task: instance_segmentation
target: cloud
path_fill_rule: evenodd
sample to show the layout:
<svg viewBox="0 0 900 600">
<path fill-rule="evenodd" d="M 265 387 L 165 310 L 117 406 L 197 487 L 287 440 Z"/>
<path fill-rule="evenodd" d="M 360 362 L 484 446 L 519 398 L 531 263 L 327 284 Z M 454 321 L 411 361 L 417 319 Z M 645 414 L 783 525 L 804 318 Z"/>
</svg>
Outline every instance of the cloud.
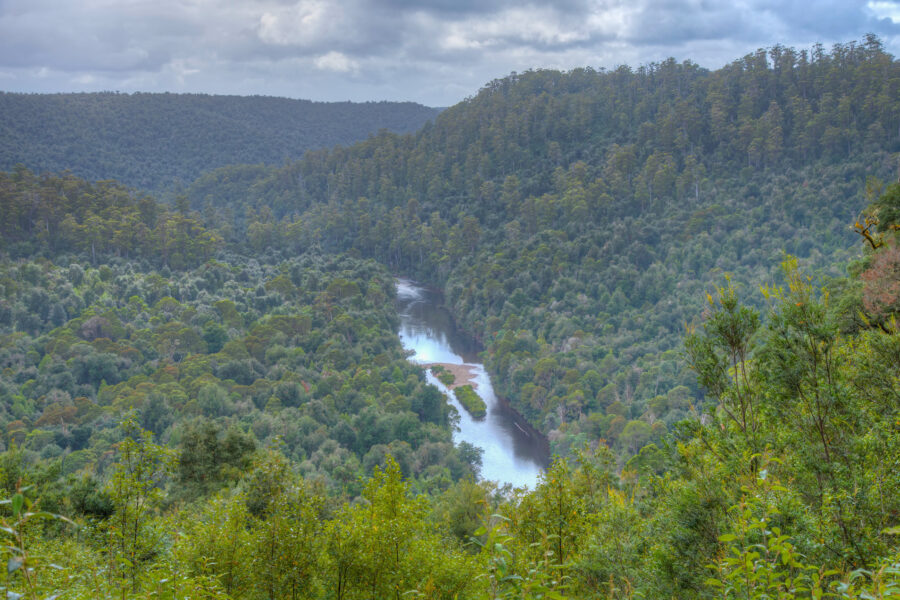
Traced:
<svg viewBox="0 0 900 600">
<path fill-rule="evenodd" d="M 817 42 L 829 44 L 859 39 L 869 31 L 880 35 L 889 51 L 900 52 L 900 3 L 896 0 L 675 0 L 561 0 L 554 2 L 524 2 L 520 0 L 121 0 L 0 0 L 0 86 L 13 91 L 67 91 L 104 89 L 284 95 L 322 100 L 410 99 L 433 105 L 448 105 L 475 92 L 489 80 L 529 68 L 615 67 L 620 64 L 638 65 L 672 56 L 715 68 L 756 49 L 778 43 L 806 48 Z"/>
<path fill-rule="evenodd" d="M 358 70 L 358 63 L 339 52 L 332 51 L 315 59 L 314 64 L 318 69 L 326 71 L 333 71 L 343 73 L 352 72 Z"/>
<path fill-rule="evenodd" d="M 898 2 L 887 0 L 877 0 L 867 2 L 867 7 L 877 18 L 890 20 L 894 24 L 900 24 L 900 2 Z"/>
<path fill-rule="evenodd" d="M 340 5 L 322 0 L 303 0 L 294 5 L 264 12 L 260 17 L 258 30 L 260 38 L 263 42 L 276 45 L 309 47 L 314 46 L 337 36 L 342 17 Z"/>
<path fill-rule="evenodd" d="M 455 44 L 472 45 L 482 48 L 520 46 L 545 48 L 564 47 L 590 40 L 593 33 L 589 27 L 580 26 L 578 21 L 549 7 L 523 6 L 504 9 L 487 18 L 473 17 L 462 22 L 451 24 L 447 29 L 448 48 L 453 48 Z"/>
</svg>

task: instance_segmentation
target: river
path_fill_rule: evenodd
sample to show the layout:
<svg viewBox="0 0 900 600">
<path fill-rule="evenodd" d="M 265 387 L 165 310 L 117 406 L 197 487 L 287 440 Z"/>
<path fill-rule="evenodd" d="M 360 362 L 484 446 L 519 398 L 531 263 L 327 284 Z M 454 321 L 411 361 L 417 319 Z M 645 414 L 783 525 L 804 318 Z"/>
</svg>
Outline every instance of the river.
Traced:
<svg viewBox="0 0 900 600">
<path fill-rule="evenodd" d="M 472 386 L 487 405 L 487 415 L 480 419 L 475 419 L 461 406 L 451 392 L 428 370 L 427 380 L 444 392 L 460 414 L 458 428 L 453 435 L 454 443 L 465 441 L 483 449 L 482 478 L 517 487 L 527 486 L 533 489 L 539 476 L 550 462 L 546 441 L 524 421 L 522 417 L 495 395 L 489 376 L 477 358 L 478 347 L 474 340 L 464 335 L 456 328 L 450 315 L 441 305 L 441 295 L 437 292 L 417 285 L 410 280 L 397 279 L 397 303 L 401 322 L 399 336 L 404 349 L 414 352 L 409 360 L 420 364 L 441 363 L 452 365 L 467 365 L 472 375 Z"/>
</svg>

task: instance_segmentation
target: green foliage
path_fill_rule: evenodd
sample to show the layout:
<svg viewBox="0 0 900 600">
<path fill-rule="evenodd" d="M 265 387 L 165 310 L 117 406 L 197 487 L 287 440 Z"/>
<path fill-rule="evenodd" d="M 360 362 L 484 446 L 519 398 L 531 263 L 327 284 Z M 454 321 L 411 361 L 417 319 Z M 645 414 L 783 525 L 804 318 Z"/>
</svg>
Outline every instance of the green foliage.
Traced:
<svg viewBox="0 0 900 600">
<path fill-rule="evenodd" d="M 646 529 L 647 525 L 634 502 L 622 493 L 610 488 L 606 493 L 608 497 L 597 513 L 595 519 L 596 525 L 583 551 L 573 561 L 579 587 L 601 598 L 629 598 L 642 583 L 642 579 L 647 576 L 644 572 L 643 558 L 648 552 L 651 540 Z"/>
<path fill-rule="evenodd" d="M 711 397 L 718 401 L 720 408 L 738 427 L 751 444 L 759 425 L 758 413 L 760 409 L 750 364 L 751 339 L 759 326 L 759 317 L 755 310 L 739 304 L 734 288 L 728 280 L 728 288 L 718 288 L 716 300 L 709 294 L 707 298 L 712 312 L 703 322 L 703 334 L 692 332 L 685 338 L 685 346 L 691 368 L 697 372 L 699 382 Z"/>
<path fill-rule="evenodd" d="M 263 520 L 255 528 L 248 567 L 252 570 L 258 597 L 291 599 L 320 597 L 317 575 L 320 571 L 322 548 L 321 498 L 312 495 L 302 487 L 290 487 L 274 497 Z"/>
<path fill-rule="evenodd" d="M 0 174 L 0 232 L 4 249 L 15 255 L 81 253 L 94 264 L 111 256 L 140 257 L 156 260 L 159 264 L 178 269 L 195 266 L 209 259 L 222 246 L 222 238 L 217 232 L 203 227 L 197 217 L 169 211 L 150 197 L 134 194 L 117 182 L 107 181 L 92 184 L 68 174 L 58 176 L 38 175 L 19 167 L 13 174 Z M 64 304 L 52 303 L 46 293 L 34 292 L 27 299 L 28 311 L 57 326 L 65 323 L 68 312 Z M 75 264 L 69 268 L 69 277 L 75 285 L 83 285 L 83 269 Z M 107 331 L 108 323 L 89 323 L 87 331 L 94 339 Z M 108 281 L 112 271 L 105 265 L 96 273 L 102 283 Z M 29 321 L 23 321 L 23 330 L 34 329 Z"/>
<path fill-rule="evenodd" d="M 62 516 L 38 509 L 35 503 L 25 495 L 28 489 L 17 489 L 11 497 L 0 500 L 0 505 L 9 510 L 9 516 L 0 518 L 0 530 L 4 538 L 0 555 L 6 562 L 6 571 L 5 585 L 0 588 L 10 598 L 37 598 L 41 585 L 40 576 L 43 571 L 59 567 L 42 559 L 31 547 L 32 542 L 31 537 L 35 531 L 37 522 L 44 520 L 59 520 L 74 525 L 70 520 Z M 24 593 L 17 593 L 13 589 L 22 589 Z"/>
<path fill-rule="evenodd" d="M 878 218 L 878 229 L 883 232 L 896 231 L 900 223 L 900 181 L 887 186 L 872 207 L 874 212 Z"/>
<path fill-rule="evenodd" d="M 213 422 L 207 419 L 186 423 L 182 434 L 176 469 L 176 480 L 179 486 L 179 495 L 188 499 L 208 494 L 230 481 L 237 481 L 242 473 L 249 467 L 250 457 L 255 450 L 255 439 L 233 427 L 224 432 Z"/>
<path fill-rule="evenodd" d="M 717 563 L 710 566 L 716 570 L 716 575 L 705 582 L 716 591 L 716 598 L 767 598 L 814 599 L 830 597 L 837 598 L 900 598 L 900 572 L 892 558 L 884 559 L 879 569 L 874 572 L 859 568 L 845 575 L 836 570 L 808 564 L 805 557 L 799 553 L 791 535 L 783 533 L 779 524 L 784 522 L 780 507 L 791 494 L 790 490 L 775 479 L 767 467 L 776 466 L 762 457 L 762 469 L 754 476 L 756 480 L 742 487 L 741 501 L 731 508 L 731 525 L 728 532 L 720 536 L 724 551 Z"/>
<path fill-rule="evenodd" d="M 267 248 L 355 252 L 442 288 L 455 320 L 486 347 L 485 363 L 497 390 L 564 454 L 586 439 L 605 439 L 626 460 L 648 443 L 659 444 L 673 426 L 706 401 L 680 350 L 683 327 L 703 311 L 702 296 L 730 271 L 734 289 L 753 290 L 777 277 L 776 263 L 784 251 L 798 256 L 810 271 L 840 277 L 852 243 L 846 220 L 868 202 L 858 183 L 874 176 L 892 176 L 895 169 L 898 65 L 874 35 L 864 40 L 811 52 L 778 46 L 749 54 L 714 72 L 669 60 L 635 69 L 552 71 L 530 71 L 491 82 L 473 97 L 441 113 L 434 124 L 413 135 L 381 134 L 353 147 L 307 153 L 299 162 L 259 174 L 244 194 L 210 212 L 211 223 L 231 232 L 229 239 L 262 253 Z M 751 439 L 757 419 L 744 381 L 718 402 L 738 418 Z M 681 387 L 690 390 L 688 401 L 672 407 L 651 401 Z M 896 290 L 875 287 L 868 296 L 897 304 Z M 897 257 L 883 257 L 878 271 L 896 270 Z M 751 296 L 752 307 L 760 312 L 764 302 Z"/>
<path fill-rule="evenodd" d="M 775 524 L 780 494 L 789 494 L 788 490 L 769 477 L 768 465 L 764 461 L 753 486 L 743 488 L 744 494 L 740 503 L 731 508 L 733 522 L 729 532 L 718 537 L 725 547 L 723 555 L 716 566 L 717 576 L 707 580 L 706 584 L 718 590 L 717 596 L 723 598 L 824 598 L 829 578 L 838 575 L 838 571 L 826 571 L 806 564 L 787 535 Z"/>
<path fill-rule="evenodd" d="M 384 470 L 377 468 L 362 493 L 366 502 L 351 506 L 345 505 L 329 525 L 326 532 L 330 579 L 328 583 L 332 596 L 340 599 L 377 597 L 398 599 L 408 593 L 425 598 L 442 598 L 467 597 L 478 589 L 471 576 L 474 562 L 433 532 L 424 518 L 427 506 L 422 498 L 410 498 L 408 484 L 403 482 L 397 462 L 390 458 Z"/>
<path fill-rule="evenodd" d="M 116 179 L 134 187 L 158 192 L 177 190 L 182 182 L 191 182 L 212 169 L 237 163 L 265 163 L 276 166 L 302 155 L 306 150 L 352 144 L 384 128 L 401 133 L 416 130 L 440 111 L 409 102 L 325 103 L 262 96 L 244 97 L 189 94 L 111 93 L 47 94 L 1 93 L 0 98 L 0 169 L 12 169 L 18 162 L 38 171 L 61 171 L 66 169 L 91 180 Z M 221 187 L 224 183 L 236 191 L 263 168 L 258 166 L 233 171 L 225 182 L 215 175 L 211 177 Z"/>
<path fill-rule="evenodd" d="M 885 420 L 895 418 L 895 408 L 874 409 L 870 402 L 874 399 L 860 388 L 856 363 L 867 353 L 853 339 L 840 335 L 833 314 L 829 312 L 829 297 L 826 291 L 819 294 L 791 260 L 785 264 L 786 288 L 776 288 L 767 292 L 779 303 L 770 316 L 765 348 L 760 351 L 760 370 L 766 384 L 768 402 L 774 417 L 792 425 L 780 441 L 789 445 L 798 464 L 798 487 L 807 495 L 823 521 L 821 535 L 832 551 L 839 545 L 846 561 L 858 565 L 870 563 L 874 554 L 883 551 L 876 532 L 890 524 L 869 511 L 874 498 L 857 486 L 868 479 L 866 472 L 875 468 L 874 458 L 866 449 L 870 442 L 869 432 L 884 432 Z M 892 456 L 896 451 L 896 436 L 886 432 L 879 436 L 882 450 Z M 890 477 L 876 484 L 882 489 L 895 489 L 896 480 Z"/>
<path fill-rule="evenodd" d="M 129 419 L 123 422 L 121 426 L 123 437 L 117 448 L 117 459 L 108 486 L 108 491 L 116 510 L 108 523 L 110 575 L 119 581 L 122 588 L 130 587 L 132 592 L 137 592 L 139 585 L 138 575 L 146 558 L 158 551 L 159 537 L 162 533 L 151 526 L 150 518 L 159 507 L 163 497 L 161 482 L 171 469 L 172 455 L 170 450 L 152 442 L 152 434 L 141 429 L 134 421 Z"/>
<path fill-rule="evenodd" d="M 559 567 L 567 566 L 582 545 L 585 534 L 588 529 L 588 513 L 584 497 L 578 493 L 568 462 L 558 459 L 542 476 L 539 484 L 534 494 L 524 498 L 517 514 L 520 521 L 520 527 L 526 538 L 536 544 L 536 549 L 549 550 L 551 563 Z"/>
<path fill-rule="evenodd" d="M 486 405 L 479 395 L 476 393 L 471 385 L 466 385 L 453 388 L 453 393 L 462 406 L 476 419 L 483 418 L 486 414 Z"/>
<path fill-rule="evenodd" d="M 11 499 L 6 522 L 9 585 L 40 598 L 62 591 L 75 598 L 605 598 L 897 598 L 897 529 L 900 512 L 900 351 L 895 188 L 880 189 L 869 176 L 890 171 L 898 119 L 897 64 L 871 35 L 864 42 L 804 53 L 780 47 L 750 55 L 714 73 L 670 61 L 633 71 L 530 72 L 494 82 L 414 136 L 378 135 L 357 146 L 313 153 L 280 168 L 236 167 L 197 181 L 171 210 L 110 183 L 91 185 L 69 176 L 34 176 L 23 168 L 0 178 L 0 225 L 7 254 L 0 261 L 0 423 L 8 450 L 0 455 L 0 482 Z M 480 340 L 499 392 L 545 433 L 560 456 L 532 491 L 475 481 L 480 450 L 452 440 L 448 406 L 401 350 L 391 268 L 441 285 L 456 320 Z M 806 273 L 840 276 L 850 252 L 845 210 L 874 202 L 856 228 L 866 249 L 846 280 L 819 281 Z M 21 522 L 34 495 L 48 511 L 84 518 L 76 534 L 55 520 Z M 747 307 L 737 293 L 772 281 Z M 680 353 L 681 326 L 696 320 Z"/>
<path fill-rule="evenodd" d="M 173 272 L 138 261 L 115 259 L 100 269 L 76 261 L 64 267 L 40 260 L 0 262 L 0 278 L 18 281 L 7 297 L 17 311 L 39 320 L 39 313 L 28 313 L 28 298 L 41 292 L 52 301 L 67 306 L 68 322 L 28 333 L 17 331 L 15 323 L 0 326 L 0 358 L 5 366 L 0 372 L 0 424 L 9 442 L 14 441 L 30 454 L 16 465 L 9 465 L 9 485 L 12 490 L 23 461 L 59 458 L 62 471 L 71 475 L 87 468 L 103 480 L 110 450 L 119 439 L 111 431 L 115 421 L 133 409 L 138 424 L 180 451 L 173 475 L 178 487 L 171 500 L 191 501 L 237 482 L 256 443 L 269 446 L 280 439 L 290 460 L 303 464 L 303 475 L 321 477 L 335 493 L 359 493 L 358 477 L 379 460 L 390 443 L 408 473 L 431 480 L 438 488 L 474 470 L 451 441 L 448 403 L 435 388 L 428 386 L 420 369 L 408 363 L 395 333 L 397 315 L 386 299 L 392 294 L 393 280 L 383 268 L 370 261 L 310 253 L 286 260 L 274 256 L 268 263 L 229 253 L 195 268 Z M 83 497 L 75 512 L 106 510 Z"/>
<path fill-rule="evenodd" d="M 476 540 L 487 560 L 487 569 L 483 575 L 488 585 L 488 596 L 491 600 L 510 599 L 536 600 L 540 599 L 557 600 L 566 600 L 563 592 L 568 585 L 559 578 L 548 558 L 529 568 L 518 564 L 519 558 L 510 547 L 514 542 L 514 537 L 506 533 L 504 525 L 505 521 L 501 516 L 495 516 L 496 525 L 489 529 L 483 528 L 475 532 L 485 540 Z"/>
<path fill-rule="evenodd" d="M 454 384 L 456 379 L 454 374 L 441 365 L 434 365 L 429 368 L 435 376 L 446 386 L 450 386 Z"/>
</svg>

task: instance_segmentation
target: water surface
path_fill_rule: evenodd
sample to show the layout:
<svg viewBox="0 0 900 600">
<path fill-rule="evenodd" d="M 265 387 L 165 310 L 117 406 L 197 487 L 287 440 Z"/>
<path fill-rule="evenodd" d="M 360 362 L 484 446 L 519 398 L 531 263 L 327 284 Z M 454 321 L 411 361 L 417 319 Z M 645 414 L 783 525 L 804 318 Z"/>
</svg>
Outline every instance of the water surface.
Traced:
<svg viewBox="0 0 900 600">
<path fill-rule="evenodd" d="M 473 419 L 444 385 L 428 371 L 427 380 L 445 393 L 460 414 L 459 428 L 453 435 L 454 443 L 465 441 L 483 449 L 483 464 L 481 474 L 483 478 L 513 485 L 534 487 L 538 476 L 549 463 L 546 441 L 526 423 L 523 418 L 496 397 L 489 376 L 477 357 L 478 345 L 458 330 L 448 312 L 442 306 L 442 299 L 439 293 L 417 285 L 410 280 L 397 279 L 398 307 L 401 322 L 399 336 L 404 349 L 414 352 L 410 360 L 419 364 L 436 362 L 471 365 L 474 372 L 473 387 L 487 405 L 487 415 L 481 419 Z"/>
</svg>

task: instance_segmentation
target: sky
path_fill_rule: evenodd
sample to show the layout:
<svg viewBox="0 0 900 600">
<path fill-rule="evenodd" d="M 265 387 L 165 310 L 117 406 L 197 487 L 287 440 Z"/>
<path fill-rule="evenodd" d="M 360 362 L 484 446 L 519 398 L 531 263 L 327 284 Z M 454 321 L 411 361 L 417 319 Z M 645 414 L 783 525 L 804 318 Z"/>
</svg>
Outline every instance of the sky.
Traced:
<svg viewBox="0 0 900 600">
<path fill-rule="evenodd" d="M 448 106 L 474 94 L 490 80 L 530 69 L 614 68 L 625 63 L 634 67 L 671 57 L 715 69 L 759 48 L 780 44 L 800 49 L 859 40 L 867 33 L 877 33 L 889 52 L 900 57 L 900 0 L 564 0 L 528 3 L 510 0 L 43 0 L 0 0 L 0 91 L 26 92 L 137 91 L 281 96 L 322 101 L 413 101 L 432 106 Z"/>
</svg>

